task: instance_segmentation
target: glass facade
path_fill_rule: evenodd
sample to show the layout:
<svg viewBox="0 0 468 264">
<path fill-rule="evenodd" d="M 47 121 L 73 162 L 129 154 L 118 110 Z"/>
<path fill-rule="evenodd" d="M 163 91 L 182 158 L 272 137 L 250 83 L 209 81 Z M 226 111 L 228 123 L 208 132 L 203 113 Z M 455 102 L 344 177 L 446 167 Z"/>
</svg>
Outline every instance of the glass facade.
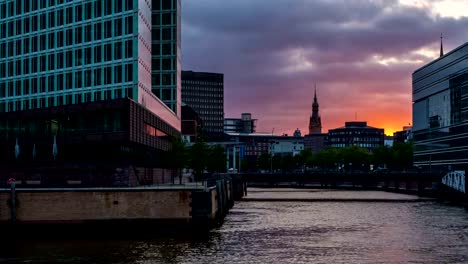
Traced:
<svg viewBox="0 0 468 264">
<path fill-rule="evenodd" d="M 152 54 L 152 92 L 159 98 L 174 112 L 180 117 L 181 109 L 181 25 L 181 0 L 152 0 L 152 40 L 151 44 Z"/>
<path fill-rule="evenodd" d="M 136 40 L 133 35 L 137 30 L 134 11 L 138 6 L 131 1 L 74 1 L 9 0 L 0 2 L 0 111 L 4 112 L 25 110 L 126 97 L 135 97 L 134 87 L 137 80 L 135 59 L 138 55 L 134 48 Z"/>
<path fill-rule="evenodd" d="M 151 46 L 152 42 L 151 13 L 151 2 L 143 0 L 0 0 L 0 112 L 8 112 L 50 107 L 129 97 L 143 105 L 180 131 L 180 119 L 152 94 L 151 75 Z M 172 0 L 164 0 L 164 4 Z"/>
<path fill-rule="evenodd" d="M 413 118 L 414 160 L 416 166 L 434 167 L 449 169 L 466 169 L 468 162 L 468 42 L 442 57 L 419 69 L 413 73 Z"/>
</svg>

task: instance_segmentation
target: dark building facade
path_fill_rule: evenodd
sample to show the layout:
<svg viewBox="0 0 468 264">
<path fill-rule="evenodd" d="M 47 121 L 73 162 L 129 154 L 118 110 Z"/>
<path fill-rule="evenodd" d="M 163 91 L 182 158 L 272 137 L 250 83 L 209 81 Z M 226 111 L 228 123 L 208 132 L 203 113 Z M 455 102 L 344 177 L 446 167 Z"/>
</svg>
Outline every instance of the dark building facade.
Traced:
<svg viewBox="0 0 468 264">
<path fill-rule="evenodd" d="M 203 122 L 197 112 L 194 111 L 190 106 L 183 104 L 182 107 L 182 127 L 181 131 L 184 142 L 189 143 L 195 142 L 201 139 L 203 127 Z"/>
<path fill-rule="evenodd" d="M 426 168 L 435 168 L 453 170 L 457 169 L 464 170 L 468 169 L 468 42 L 444 55 L 433 61 L 415 71 L 412 76 L 413 84 L 413 129 L 414 151 L 414 165 Z"/>
<path fill-rule="evenodd" d="M 309 134 L 304 136 L 304 148 L 311 150 L 314 154 L 322 150 L 327 147 L 327 140 L 328 134 L 322 132 L 322 127 L 321 118 L 319 114 L 319 105 L 317 97 L 316 89 L 315 88 L 314 96 L 314 100 L 312 106 L 312 113 L 309 120 Z"/>
<path fill-rule="evenodd" d="M 326 148 L 327 144 L 328 134 L 324 133 L 319 133 L 317 134 L 313 134 L 305 135 L 304 138 L 304 148 L 307 149 L 311 150 L 313 153 L 317 153 Z"/>
<path fill-rule="evenodd" d="M 344 127 L 329 130 L 328 137 L 328 143 L 330 147 L 341 148 L 352 146 L 357 146 L 368 149 L 370 152 L 376 147 L 384 145 L 384 129 L 367 126 L 367 122 L 354 121 L 352 122 L 346 122 Z"/>
<path fill-rule="evenodd" d="M 198 72 L 188 71 L 182 71 L 182 101 L 196 111 L 203 121 L 204 136 L 209 140 L 217 138 L 223 137 L 224 127 L 224 75 L 217 73 Z"/>
<path fill-rule="evenodd" d="M 394 143 L 405 143 L 411 140 L 412 138 L 412 127 L 410 126 L 405 126 L 407 127 L 403 127 L 403 130 L 395 132 L 394 131 L 393 137 Z"/>
<path fill-rule="evenodd" d="M 246 133 L 250 134 L 256 132 L 256 119 L 252 119 L 252 117 L 250 113 L 242 113 L 240 118 L 225 118 L 224 121 L 224 132 L 227 133 Z"/>
<path fill-rule="evenodd" d="M 318 134 L 322 133 L 322 127 L 321 118 L 319 114 L 319 106 L 317 98 L 316 90 L 315 88 L 314 97 L 314 101 L 312 105 L 312 114 L 309 121 L 309 134 Z"/>
</svg>

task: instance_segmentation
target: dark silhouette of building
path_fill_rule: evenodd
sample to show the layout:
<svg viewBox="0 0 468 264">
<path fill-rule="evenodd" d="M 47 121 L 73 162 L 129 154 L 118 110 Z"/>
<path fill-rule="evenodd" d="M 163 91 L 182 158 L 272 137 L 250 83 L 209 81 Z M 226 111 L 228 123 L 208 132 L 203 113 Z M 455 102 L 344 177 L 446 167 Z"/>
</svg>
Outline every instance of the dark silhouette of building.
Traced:
<svg viewBox="0 0 468 264">
<path fill-rule="evenodd" d="M 257 132 L 256 131 L 256 123 L 257 119 L 252 119 L 252 117 L 250 113 L 242 113 L 240 118 L 225 118 L 224 121 L 224 132 L 227 133 L 245 133 L 249 134 Z"/>
<path fill-rule="evenodd" d="M 384 129 L 367 126 L 367 122 L 355 121 L 351 122 L 346 122 L 344 127 L 329 130 L 328 137 L 329 146 L 337 148 L 342 148 L 350 146 L 356 146 L 368 149 L 370 152 L 376 147 L 384 145 Z"/>
<path fill-rule="evenodd" d="M 310 150 L 314 153 L 315 153 L 319 152 L 327 147 L 327 142 L 328 134 L 324 133 L 320 133 L 318 134 L 313 134 L 305 135 L 304 138 L 304 148 Z"/>
<path fill-rule="evenodd" d="M 219 73 L 196 72 L 192 71 L 182 71 L 182 101 L 185 103 L 198 113 L 203 122 L 203 133 L 206 140 L 210 141 L 223 138 L 224 134 L 224 75 Z"/>
<path fill-rule="evenodd" d="M 312 106 L 312 114 L 309 121 L 309 134 L 304 136 L 304 148 L 310 150 L 314 153 L 318 152 L 323 149 L 327 146 L 327 134 L 322 132 L 322 127 L 321 118 L 319 114 L 319 105 L 317 97 L 316 89 L 315 88 L 314 96 L 314 100 Z"/>
<path fill-rule="evenodd" d="M 393 137 L 394 142 L 397 143 L 405 143 L 412 139 L 412 127 L 410 126 L 405 126 L 402 131 L 400 131 L 394 132 Z"/>
<path fill-rule="evenodd" d="M 413 119 L 414 165 L 427 169 L 466 170 L 468 166 L 468 107 L 468 64 L 468 43 L 463 44 L 452 51 L 444 55 L 441 42 L 441 57 L 416 70 L 412 75 L 413 105 Z"/>
<path fill-rule="evenodd" d="M 193 110 L 189 105 L 182 104 L 182 135 L 184 142 L 189 143 L 196 142 L 202 138 L 203 126 L 203 122 L 197 112 Z"/>
<path fill-rule="evenodd" d="M 316 89 L 315 90 L 314 97 L 314 101 L 312 105 L 312 114 L 309 121 L 309 134 L 318 134 L 322 133 L 322 127 L 321 118 L 319 114 L 319 106 L 317 98 Z"/>
</svg>

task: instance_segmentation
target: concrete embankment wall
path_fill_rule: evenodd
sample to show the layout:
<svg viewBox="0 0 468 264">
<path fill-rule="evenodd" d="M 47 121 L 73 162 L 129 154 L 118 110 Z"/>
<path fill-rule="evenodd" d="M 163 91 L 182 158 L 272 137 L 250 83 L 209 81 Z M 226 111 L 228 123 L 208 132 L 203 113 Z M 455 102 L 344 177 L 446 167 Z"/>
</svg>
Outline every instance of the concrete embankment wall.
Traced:
<svg viewBox="0 0 468 264">
<path fill-rule="evenodd" d="M 15 210 L 17 223 L 39 223 L 43 222 L 58 223 L 73 223 L 97 220 L 115 220 L 124 219 L 128 220 L 137 219 L 158 219 L 162 220 L 166 219 L 183 220 L 189 222 L 191 219 L 191 205 L 192 199 L 191 190 L 94 190 L 90 189 L 76 190 L 71 189 L 53 190 L 24 190 L 18 189 L 16 192 L 16 206 Z M 3 191 L 0 195 L 0 221 L 5 222 L 11 221 L 11 194 Z"/>
<path fill-rule="evenodd" d="M 173 225 L 195 224 L 211 227 L 221 223 L 234 204 L 234 199 L 243 194 L 237 194 L 234 186 L 238 183 L 229 177 L 222 177 L 210 183 L 187 185 L 176 185 L 145 187 L 106 188 L 14 188 L 14 192 L 9 189 L 0 189 L 0 224 L 19 224 L 86 223 L 148 223 L 151 228 L 155 222 Z"/>
</svg>

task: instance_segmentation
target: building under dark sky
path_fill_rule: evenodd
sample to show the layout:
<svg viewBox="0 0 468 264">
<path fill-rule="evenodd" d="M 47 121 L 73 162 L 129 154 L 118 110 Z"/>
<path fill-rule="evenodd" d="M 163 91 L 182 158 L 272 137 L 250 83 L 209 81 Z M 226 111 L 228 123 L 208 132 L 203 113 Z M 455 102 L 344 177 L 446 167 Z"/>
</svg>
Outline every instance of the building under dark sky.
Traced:
<svg viewBox="0 0 468 264">
<path fill-rule="evenodd" d="M 370 151 L 379 146 L 384 146 L 384 129 L 377 128 L 368 126 L 366 122 L 356 121 L 351 122 L 346 122 L 344 127 L 329 130 L 328 137 L 328 143 L 330 147 L 341 148 L 352 146 L 356 146 L 368 149 Z"/>
<path fill-rule="evenodd" d="M 55 161 L 68 166 L 80 164 L 94 168 L 105 165 L 111 168 L 104 173 L 112 174 L 112 168 L 132 165 L 158 167 L 163 165 L 164 152 L 170 148 L 169 136 L 180 137 L 180 18 L 180 1 L 153 1 L 152 5 L 146 1 L 118 1 L 97 0 L 93 1 L 0 1 L 0 165 L 22 168 L 38 162 L 45 165 Z M 52 142 L 57 144 L 58 154 L 52 155 Z M 13 155 L 13 149 L 19 149 L 19 155 Z"/>
<path fill-rule="evenodd" d="M 188 105 L 198 113 L 203 121 L 204 136 L 210 139 L 222 137 L 224 130 L 224 75 L 219 73 L 196 72 L 192 71 L 182 71 L 182 102 Z"/>
<path fill-rule="evenodd" d="M 224 121 L 224 132 L 227 133 L 245 133 L 249 134 L 257 132 L 256 131 L 256 119 L 252 119 L 252 115 L 249 113 L 242 113 L 240 118 L 225 118 Z"/>
<path fill-rule="evenodd" d="M 418 69 L 412 74 L 413 86 L 413 127 L 414 151 L 414 165 L 429 168 L 438 167 L 438 168 L 466 170 L 468 166 L 468 132 L 468 43 L 465 44 L 444 55 L 441 50 L 441 57 Z"/>
</svg>

